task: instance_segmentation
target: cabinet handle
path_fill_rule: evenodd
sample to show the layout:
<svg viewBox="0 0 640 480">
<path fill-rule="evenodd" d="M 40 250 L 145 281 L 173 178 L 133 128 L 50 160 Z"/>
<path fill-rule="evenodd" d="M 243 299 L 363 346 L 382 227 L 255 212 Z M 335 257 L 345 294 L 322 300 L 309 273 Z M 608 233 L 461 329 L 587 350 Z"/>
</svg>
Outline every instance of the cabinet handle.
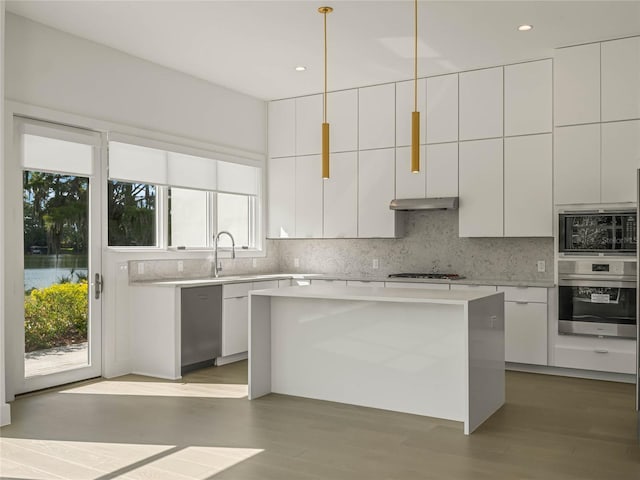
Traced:
<svg viewBox="0 0 640 480">
<path fill-rule="evenodd" d="M 601 354 L 605 354 L 609 353 L 608 349 L 594 349 L 594 352 L 597 353 Z"/>
<path fill-rule="evenodd" d="M 519 289 L 523 289 L 521 290 L 528 289 L 528 286 L 517 286 L 514 288 Z"/>
<path fill-rule="evenodd" d="M 530 302 L 526 301 L 517 301 L 514 303 L 521 305 L 526 305 Z"/>
</svg>

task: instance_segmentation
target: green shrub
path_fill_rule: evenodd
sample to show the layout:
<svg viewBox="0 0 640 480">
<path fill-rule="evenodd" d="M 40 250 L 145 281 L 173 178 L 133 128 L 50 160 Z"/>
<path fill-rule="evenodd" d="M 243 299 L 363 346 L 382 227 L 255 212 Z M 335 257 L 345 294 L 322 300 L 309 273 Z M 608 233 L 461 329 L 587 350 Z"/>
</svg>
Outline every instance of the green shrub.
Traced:
<svg viewBox="0 0 640 480">
<path fill-rule="evenodd" d="M 76 283 L 55 284 L 43 289 L 35 289 L 25 296 L 25 348 L 27 352 L 86 341 L 87 337 L 88 315 L 88 286 L 86 282 Z"/>
</svg>

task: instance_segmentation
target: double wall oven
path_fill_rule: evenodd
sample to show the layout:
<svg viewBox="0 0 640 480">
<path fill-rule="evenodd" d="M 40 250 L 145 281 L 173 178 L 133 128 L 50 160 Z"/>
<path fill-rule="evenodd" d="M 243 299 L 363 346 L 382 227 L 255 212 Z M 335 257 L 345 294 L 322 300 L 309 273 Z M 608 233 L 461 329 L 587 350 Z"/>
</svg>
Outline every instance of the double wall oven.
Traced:
<svg viewBox="0 0 640 480">
<path fill-rule="evenodd" d="M 634 210 L 561 212 L 559 216 L 558 302 L 558 334 L 588 335 L 604 337 L 637 338 L 636 304 L 637 266 L 636 258 L 637 244 L 637 215 L 635 209 Z"/>
</svg>

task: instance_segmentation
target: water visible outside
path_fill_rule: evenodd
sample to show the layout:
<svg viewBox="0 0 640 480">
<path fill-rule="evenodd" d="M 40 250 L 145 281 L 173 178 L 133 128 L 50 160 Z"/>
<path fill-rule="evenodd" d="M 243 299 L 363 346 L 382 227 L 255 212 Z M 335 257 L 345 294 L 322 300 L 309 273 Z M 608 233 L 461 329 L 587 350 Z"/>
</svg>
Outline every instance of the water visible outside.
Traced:
<svg viewBox="0 0 640 480">
<path fill-rule="evenodd" d="M 87 275 L 87 254 L 78 255 L 70 254 L 52 255 L 30 254 L 24 256 L 24 290 L 28 291 L 34 288 L 45 288 L 56 283 L 60 283 L 65 280 L 74 283 L 78 281 L 78 275 L 85 279 Z"/>
</svg>

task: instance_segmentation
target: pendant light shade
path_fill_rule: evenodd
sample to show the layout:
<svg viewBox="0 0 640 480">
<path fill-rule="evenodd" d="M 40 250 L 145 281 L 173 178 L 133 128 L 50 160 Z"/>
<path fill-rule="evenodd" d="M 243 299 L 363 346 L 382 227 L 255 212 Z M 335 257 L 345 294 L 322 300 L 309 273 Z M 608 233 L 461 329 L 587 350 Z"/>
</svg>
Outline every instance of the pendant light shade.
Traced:
<svg viewBox="0 0 640 480">
<path fill-rule="evenodd" d="M 332 7 L 325 6 L 317 9 L 319 13 L 323 14 L 324 36 L 324 84 L 323 107 L 322 140 L 322 178 L 326 179 L 330 178 L 330 165 L 329 161 L 330 141 L 330 127 L 327 121 L 327 27 L 326 20 L 327 14 L 333 11 Z"/>
<path fill-rule="evenodd" d="M 411 173 L 419 173 L 420 169 L 420 113 L 417 107 L 418 92 L 417 75 L 417 65 L 418 25 L 418 0 L 414 0 L 414 111 L 412 112 L 411 131 Z"/>
</svg>

